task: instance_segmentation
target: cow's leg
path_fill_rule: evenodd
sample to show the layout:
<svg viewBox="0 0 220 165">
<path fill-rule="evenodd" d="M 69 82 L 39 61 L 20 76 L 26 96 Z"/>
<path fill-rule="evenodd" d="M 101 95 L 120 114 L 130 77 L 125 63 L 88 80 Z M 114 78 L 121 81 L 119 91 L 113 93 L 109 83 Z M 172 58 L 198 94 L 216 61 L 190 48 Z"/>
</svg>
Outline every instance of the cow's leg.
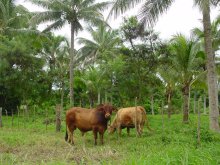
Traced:
<svg viewBox="0 0 220 165">
<path fill-rule="evenodd" d="M 67 140 L 70 144 L 74 144 L 73 137 L 73 133 L 76 128 L 73 126 L 72 127 L 68 128 L 70 127 L 67 128 L 68 134 L 68 140 Z"/>
<path fill-rule="evenodd" d="M 141 127 L 139 122 L 137 125 L 138 135 L 141 136 Z"/>
<path fill-rule="evenodd" d="M 104 136 L 104 132 L 102 130 L 100 133 L 99 131 L 100 141 L 103 146 L 104 142 L 103 138 Z"/>
<path fill-rule="evenodd" d="M 71 139 L 72 135 L 71 128 L 70 130 L 68 126 L 67 128 L 67 132 L 68 136 L 67 142 L 70 143 L 71 143 Z"/>
<path fill-rule="evenodd" d="M 130 129 L 131 128 L 127 127 L 127 131 L 128 137 L 130 134 Z"/>
<path fill-rule="evenodd" d="M 118 133 L 118 135 L 121 136 L 121 125 L 119 123 L 117 127 Z"/>
<path fill-rule="evenodd" d="M 95 142 L 94 145 L 97 145 L 97 130 L 93 130 L 94 138 Z"/>
</svg>

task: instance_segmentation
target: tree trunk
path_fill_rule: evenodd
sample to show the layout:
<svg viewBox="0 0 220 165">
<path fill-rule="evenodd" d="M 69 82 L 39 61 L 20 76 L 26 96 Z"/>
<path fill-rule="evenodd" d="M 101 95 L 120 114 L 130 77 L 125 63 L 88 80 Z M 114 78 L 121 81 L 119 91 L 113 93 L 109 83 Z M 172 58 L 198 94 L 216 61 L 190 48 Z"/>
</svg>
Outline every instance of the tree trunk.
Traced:
<svg viewBox="0 0 220 165">
<path fill-rule="evenodd" d="M 196 98 L 197 92 L 195 90 L 194 97 L 194 108 L 193 111 L 195 115 L 196 112 Z"/>
<path fill-rule="evenodd" d="M 105 91 L 105 103 L 107 103 L 108 102 L 107 91 Z"/>
<path fill-rule="evenodd" d="M 63 111 L 63 107 L 64 97 L 64 82 L 62 80 L 61 85 L 61 111 Z"/>
<path fill-rule="evenodd" d="M 200 146 L 201 144 L 201 137 L 200 139 L 201 132 L 200 128 L 201 122 L 200 107 L 200 97 L 198 100 L 198 120 L 197 133 L 197 145 Z"/>
<path fill-rule="evenodd" d="M 206 114 L 206 95 L 204 95 L 204 114 Z"/>
<path fill-rule="evenodd" d="M 2 121 L 2 107 L 0 107 L 0 127 L 2 127 L 3 126 Z"/>
<path fill-rule="evenodd" d="M 98 90 L 98 101 L 97 103 L 99 106 L 100 102 L 100 96 L 101 98 L 100 94 L 100 90 Z"/>
<path fill-rule="evenodd" d="M 203 10 L 203 24 L 204 32 L 205 46 L 205 50 L 207 57 L 206 65 L 207 67 L 208 90 L 209 100 L 209 115 L 210 125 L 210 129 L 215 131 L 219 131 L 219 124 L 218 120 L 219 116 L 218 105 L 218 96 L 217 81 L 215 67 L 215 59 L 214 54 L 212 48 L 211 28 L 210 13 L 210 4 L 208 4 Z"/>
<path fill-rule="evenodd" d="M 187 123 L 190 121 L 188 120 L 189 112 L 188 114 L 189 109 L 188 105 L 190 104 L 188 104 L 189 98 L 189 85 L 185 85 L 183 89 L 183 123 Z"/>
<path fill-rule="evenodd" d="M 74 83 L 73 85 L 74 78 L 73 80 L 74 76 L 73 64 L 74 52 L 74 25 L 75 24 L 71 23 L 71 42 L 70 57 L 70 73 L 69 71 L 70 77 L 70 83 L 69 81 L 70 85 L 70 106 L 74 106 L 74 93 L 73 87 Z"/>
<path fill-rule="evenodd" d="M 57 104 L 59 105 L 56 105 L 56 132 L 60 132 L 61 128 L 61 105 Z"/>
<path fill-rule="evenodd" d="M 167 112 L 168 110 L 167 115 L 168 113 L 168 118 L 171 118 L 171 93 L 169 91 L 167 101 L 168 105 Z"/>
<path fill-rule="evenodd" d="M 190 85 L 189 87 L 189 93 L 188 97 L 189 95 L 188 99 L 189 97 L 188 102 L 188 116 L 190 112 L 190 104 L 191 98 Z"/>
<path fill-rule="evenodd" d="M 153 116 L 154 114 L 154 96 L 152 94 L 151 99 L 151 110 Z"/>
</svg>

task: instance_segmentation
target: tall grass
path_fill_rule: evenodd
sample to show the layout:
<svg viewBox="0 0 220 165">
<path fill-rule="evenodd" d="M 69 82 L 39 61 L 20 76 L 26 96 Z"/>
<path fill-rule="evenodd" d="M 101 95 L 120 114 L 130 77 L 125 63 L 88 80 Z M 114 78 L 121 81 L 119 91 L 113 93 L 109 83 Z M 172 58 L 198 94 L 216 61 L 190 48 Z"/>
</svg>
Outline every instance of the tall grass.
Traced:
<svg viewBox="0 0 220 165">
<path fill-rule="evenodd" d="M 190 115 L 190 124 L 182 124 L 182 115 L 173 115 L 170 120 L 166 117 L 164 117 L 164 129 L 162 129 L 162 118 L 160 115 L 148 116 L 150 126 L 154 131 L 152 132 L 148 131 L 145 126 L 142 137 L 137 138 L 134 129 L 131 130 L 131 136 L 127 135 L 126 130 L 122 130 L 122 136 L 118 138 L 117 134 L 109 135 L 106 131 L 104 139 L 105 143 L 102 147 L 98 142 L 98 146 L 94 146 L 93 134 L 90 132 L 86 133 L 84 141 L 78 129 L 74 134 L 75 146 L 70 145 L 64 141 L 65 127 L 64 122 L 60 133 L 55 133 L 55 123 L 48 124 L 47 131 L 44 123 L 44 118 L 39 117 L 35 120 L 29 119 L 29 121 L 24 124 L 20 121 L 20 126 L 16 125 L 17 118 L 14 119 L 14 126 L 11 128 L 11 121 L 10 117 L 4 117 L 3 120 L 4 127 L 0 129 L 0 164 L 68 164 L 126 164 L 130 165 L 143 164 L 174 164 L 172 165 L 181 164 L 185 165 L 188 164 L 220 164 L 220 134 L 212 132 L 208 130 L 208 116 L 201 116 L 201 146 L 197 146 L 197 117 L 191 114 Z"/>
</svg>

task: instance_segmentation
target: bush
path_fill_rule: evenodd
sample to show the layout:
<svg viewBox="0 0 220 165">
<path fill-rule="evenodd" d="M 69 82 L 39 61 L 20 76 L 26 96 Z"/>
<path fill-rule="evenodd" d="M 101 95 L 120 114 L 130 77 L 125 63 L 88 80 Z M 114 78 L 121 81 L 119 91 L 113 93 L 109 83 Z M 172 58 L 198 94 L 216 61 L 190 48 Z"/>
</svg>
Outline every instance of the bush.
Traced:
<svg viewBox="0 0 220 165">
<path fill-rule="evenodd" d="M 146 100 L 144 106 L 145 109 L 147 114 L 151 114 L 152 112 L 151 106 L 151 102 L 148 100 Z M 154 110 L 154 114 L 159 114 L 159 111 L 160 107 L 158 103 L 158 102 L 155 101 L 153 106 Z"/>
<path fill-rule="evenodd" d="M 204 128 L 201 128 L 200 131 L 200 137 L 202 142 L 213 142 L 214 138 L 214 137 L 213 133 L 208 130 Z M 194 136 L 197 141 L 198 138 L 198 134 L 197 129 L 194 129 L 193 132 Z"/>
</svg>

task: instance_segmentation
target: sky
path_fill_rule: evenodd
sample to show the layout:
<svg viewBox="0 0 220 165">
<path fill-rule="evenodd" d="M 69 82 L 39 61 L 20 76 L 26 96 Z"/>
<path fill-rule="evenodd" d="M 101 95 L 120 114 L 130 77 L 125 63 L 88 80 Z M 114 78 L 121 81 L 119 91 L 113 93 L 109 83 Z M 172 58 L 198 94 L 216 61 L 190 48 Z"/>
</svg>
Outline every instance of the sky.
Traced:
<svg viewBox="0 0 220 165">
<path fill-rule="evenodd" d="M 191 30 L 195 27 L 202 27 L 201 18 L 202 20 L 202 13 L 199 12 L 198 8 L 193 6 L 193 0 L 176 0 L 171 6 L 167 12 L 160 16 L 155 26 L 154 27 L 154 31 L 159 32 L 160 36 L 163 40 L 167 40 L 177 33 L 181 33 L 187 36 L 191 36 L 190 35 Z M 116 19 L 111 19 L 110 18 L 109 23 L 112 28 L 118 28 L 122 23 L 123 17 L 128 17 L 136 14 L 138 11 L 141 5 L 137 5 L 135 8 L 130 10 Z M 42 11 L 42 9 L 24 0 L 17 0 L 17 3 L 22 5 L 26 7 L 30 11 Z M 53 32 L 57 35 L 63 35 L 68 38 L 70 38 L 70 28 L 68 24 L 61 29 Z M 218 15 L 219 11 L 217 8 L 213 8 L 215 9 L 211 9 L 211 20 L 213 20 Z M 89 36 L 87 32 L 83 31 L 76 36 L 79 37 L 87 37 Z M 45 26 L 46 25 L 40 25 L 38 30 L 43 30 Z M 108 12 L 104 12 L 106 13 L 103 13 L 105 17 L 108 15 Z M 76 44 L 76 49 L 80 47 L 81 46 Z"/>
</svg>

